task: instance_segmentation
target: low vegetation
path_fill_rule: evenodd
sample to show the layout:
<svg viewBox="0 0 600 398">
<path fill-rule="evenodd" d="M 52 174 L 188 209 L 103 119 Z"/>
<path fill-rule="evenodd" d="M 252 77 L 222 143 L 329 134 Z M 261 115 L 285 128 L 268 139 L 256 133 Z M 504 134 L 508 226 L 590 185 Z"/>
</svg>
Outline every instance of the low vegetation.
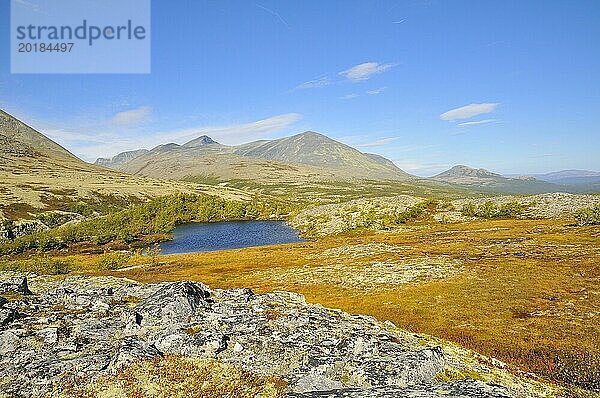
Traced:
<svg viewBox="0 0 600 398">
<path fill-rule="evenodd" d="M 402 195 L 388 198 L 361 199 L 339 204 L 328 204 L 307 209 L 289 221 L 291 225 L 299 230 L 306 237 L 321 237 L 354 231 L 367 230 L 388 230 L 414 221 L 428 219 L 435 212 L 439 202 L 433 198 L 424 200 L 411 196 Z"/>
<path fill-rule="evenodd" d="M 99 398 L 108 396 L 117 398 L 186 397 L 220 398 L 225 397 L 253 398 L 257 397 L 268 398 L 275 398 L 283 396 L 283 391 L 286 385 L 284 381 L 275 377 L 261 376 L 243 369 L 239 366 L 210 360 L 201 360 L 172 355 L 168 355 L 162 358 L 136 362 L 122 369 L 116 374 L 107 376 L 95 381 L 83 380 L 75 376 L 66 376 L 61 380 L 59 397 Z"/>
<path fill-rule="evenodd" d="M 475 217 L 487 219 L 500 218 L 515 218 L 523 214 L 525 210 L 525 206 L 518 201 L 514 201 L 498 205 L 490 201 L 488 201 L 479 205 L 472 203 L 468 203 L 464 205 L 461 211 L 462 215 L 466 217 Z"/>
<path fill-rule="evenodd" d="M 600 225 L 600 204 L 595 205 L 597 206 L 581 209 L 576 212 L 575 216 L 579 225 Z"/>
<path fill-rule="evenodd" d="M 77 268 L 72 259 L 68 258 L 52 257 L 45 255 L 38 255 L 27 259 L 19 260 L 9 260 L 0 258 L 0 271 L 34 272 L 38 274 L 59 275 L 65 275 Z"/>
<path fill-rule="evenodd" d="M 124 210 L 112 212 L 105 216 L 93 218 L 81 222 L 23 236 L 8 242 L 0 244 L 0 254 L 19 254 L 30 250 L 49 251 L 63 248 L 71 244 L 82 242 L 91 242 L 97 245 L 102 245 L 115 241 L 128 244 L 152 235 L 170 233 L 177 224 L 195 221 L 200 222 L 210 222 L 235 220 L 282 218 L 298 208 L 282 201 L 235 201 L 207 195 L 175 194 L 154 199 L 148 202 L 133 206 Z"/>
</svg>

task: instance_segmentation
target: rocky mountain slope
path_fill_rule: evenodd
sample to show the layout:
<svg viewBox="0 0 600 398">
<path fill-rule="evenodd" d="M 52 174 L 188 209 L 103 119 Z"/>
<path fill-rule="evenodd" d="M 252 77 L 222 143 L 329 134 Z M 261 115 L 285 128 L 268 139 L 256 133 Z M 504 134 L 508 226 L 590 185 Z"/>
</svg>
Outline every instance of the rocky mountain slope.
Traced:
<svg viewBox="0 0 600 398">
<path fill-rule="evenodd" d="M 283 292 L 257 295 L 248 289 L 212 290 L 200 283 L 176 282 L 146 285 L 123 279 L 79 276 L 58 277 L 0 273 L 0 293 L 8 298 L 0 298 L 0 393 L 10 397 L 61 396 L 64 388 L 86 391 L 87 396 L 105 396 L 95 389 L 96 381 L 107 375 L 118 373 L 145 360 L 159 361 L 167 355 L 181 355 L 193 358 L 209 358 L 227 364 L 236 364 L 256 374 L 274 376 L 284 381 L 283 393 L 288 397 L 484 397 L 495 398 L 552 396 L 553 388 L 504 371 L 501 363 L 429 337 L 407 332 L 367 316 L 353 315 L 307 303 L 301 295 Z M 102 390 L 121 397 L 132 384 L 126 379 Z M 152 380 L 141 377 L 132 382 L 152 391 Z"/>
<path fill-rule="evenodd" d="M 433 180 L 457 184 L 461 186 L 476 189 L 481 191 L 511 193 L 533 194 L 537 193 L 565 191 L 565 188 L 548 182 L 539 181 L 532 177 L 509 178 L 493 172 L 483 169 L 477 169 L 462 165 L 457 165 L 446 171 L 432 177 Z"/>
<path fill-rule="evenodd" d="M 15 156 L 31 156 L 35 155 L 70 160 L 76 160 L 76 157 L 64 148 L 27 125 L 21 122 L 4 111 L 0 110 L 0 143 L 0 159 L 3 160 Z"/>
<path fill-rule="evenodd" d="M 350 179 L 356 178 L 373 179 L 407 180 L 411 177 L 388 160 L 378 155 L 367 154 L 315 132 L 306 132 L 301 134 L 274 140 L 261 140 L 237 146 L 225 146 L 204 135 L 183 145 L 173 144 L 160 145 L 146 153 L 142 153 L 124 163 L 107 159 L 98 159 L 95 163 L 134 174 L 152 177 L 166 177 L 176 179 L 187 177 L 218 177 L 222 179 L 266 179 L 273 179 L 273 169 L 278 170 L 277 176 L 284 180 L 293 178 L 296 173 L 301 181 L 303 175 L 313 180 Z M 121 159 L 126 155 L 120 154 L 112 159 Z"/>
</svg>

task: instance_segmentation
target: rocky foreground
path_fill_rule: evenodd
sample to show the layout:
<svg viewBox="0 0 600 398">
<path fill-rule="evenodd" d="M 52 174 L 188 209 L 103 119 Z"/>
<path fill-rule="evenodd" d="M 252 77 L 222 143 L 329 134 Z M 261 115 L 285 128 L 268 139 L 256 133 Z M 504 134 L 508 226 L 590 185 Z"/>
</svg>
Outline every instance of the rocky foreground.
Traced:
<svg viewBox="0 0 600 398">
<path fill-rule="evenodd" d="M 493 398 L 554 396 L 553 390 L 543 384 L 510 374 L 498 363 L 453 345 L 401 330 L 388 322 L 382 323 L 371 317 L 346 313 L 306 303 L 302 295 L 284 292 L 256 295 L 249 289 L 212 290 L 200 283 L 186 282 L 143 284 L 124 279 L 80 276 L 56 277 L 0 272 L 0 397 L 61 396 L 61 376 L 74 374 L 91 381 L 141 360 L 175 354 L 198 358 L 211 358 L 224 363 L 233 363 L 258 374 L 276 376 L 288 383 L 283 393 L 287 397 L 485 397 Z"/>
</svg>

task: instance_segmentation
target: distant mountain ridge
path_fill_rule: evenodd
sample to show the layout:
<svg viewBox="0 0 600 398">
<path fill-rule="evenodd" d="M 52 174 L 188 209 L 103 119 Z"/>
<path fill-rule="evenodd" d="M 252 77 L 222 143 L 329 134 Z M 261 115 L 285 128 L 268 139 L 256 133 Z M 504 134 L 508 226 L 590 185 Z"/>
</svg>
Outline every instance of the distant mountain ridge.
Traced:
<svg viewBox="0 0 600 398">
<path fill-rule="evenodd" d="M 600 172 L 585 170 L 576 170 L 573 169 L 569 170 L 565 170 L 541 174 L 534 174 L 530 176 L 540 180 L 562 185 L 573 185 L 575 186 L 589 184 L 600 184 Z"/>
<path fill-rule="evenodd" d="M 564 191 L 564 187 L 545 181 L 540 181 L 531 177 L 518 177 L 514 178 L 502 176 L 501 174 L 491 172 L 485 169 L 477 169 L 463 165 L 457 165 L 446 171 L 432 177 L 433 180 L 446 182 L 460 185 L 466 187 L 489 192 L 498 192 L 530 194 L 539 193 Z"/>
<path fill-rule="evenodd" d="M 236 146 L 223 145 L 204 135 L 190 141 L 182 145 L 171 143 L 158 146 L 146 152 L 131 151 L 120 154 L 110 159 L 97 159 L 96 164 L 135 174 L 151 177 L 162 177 L 178 179 L 199 176 L 217 176 L 225 179 L 240 178 L 259 178 L 263 175 L 274 176 L 274 169 L 279 169 L 281 175 L 288 174 L 286 178 L 292 178 L 294 172 L 323 179 L 350 178 L 403 180 L 413 178 L 384 157 L 372 154 L 366 154 L 317 132 L 309 131 L 292 136 L 273 140 L 260 140 Z M 136 156 L 130 157 L 133 152 Z M 120 161 L 127 158 L 125 162 Z"/>
<path fill-rule="evenodd" d="M 435 176 L 433 178 L 441 179 L 460 178 L 464 177 L 485 178 L 495 178 L 502 177 L 500 174 L 494 173 L 482 168 L 477 169 L 473 168 L 463 165 L 456 165 L 450 169 Z"/>
</svg>

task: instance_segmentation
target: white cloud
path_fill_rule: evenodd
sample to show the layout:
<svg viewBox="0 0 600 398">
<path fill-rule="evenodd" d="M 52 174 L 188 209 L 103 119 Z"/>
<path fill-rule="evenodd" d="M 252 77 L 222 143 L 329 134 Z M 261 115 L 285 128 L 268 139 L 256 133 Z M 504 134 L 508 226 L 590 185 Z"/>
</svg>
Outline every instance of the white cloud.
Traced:
<svg viewBox="0 0 600 398">
<path fill-rule="evenodd" d="M 126 111 L 116 113 L 111 120 L 111 123 L 116 125 L 123 126 L 128 126 L 140 124 L 148 121 L 151 115 L 151 108 L 146 106 Z"/>
<path fill-rule="evenodd" d="M 375 62 L 369 62 L 356 65 L 351 68 L 341 72 L 339 72 L 339 75 L 343 76 L 352 81 L 363 81 L 368 79 L 374 75 L 382 73 L 390 69 L 394 65 L 390 64 L 382 64 Z"/>
<path fill-rule="evenodd" d="M 387 137 L 389 138 L 384 138 L 373 141 L 368 143 L 357 145 L 355 146 L 362 148 L 379 147 L 398 140 L 401 137 Z"/>
<path fill-rule="evenodd" d="M 305 82 L 297 86 L 296 89 L 303 89 L 318 88 L 330 85 L 331 83 L 330 79 L 327 77 L 322 77 L 317 79 Z"/>
<path fill-rule="evenodd" d="M 360 95 L 355 93 L 351 93 L 340 97 L 339 98 L 343 100 L 347 100 L 359 97 Z"/>
<path fill-rule="evenodd" d="M 495 121 L 495 119 L 484 119 L 486 120 L 474 121 L 458 123 L 457 126 L 466 127 L 476 125 L 486 124 L 491 123 Z"/>
<path fill-rule="evenodd" d="M 478 104 L 471 104 L 461 107 L 450 110 L 440 115 L 440 119 L 449 121 L 459 119 L 467 119 L 479 115 L 489 113 L 495 110 L 499 103 L 480 103 Z"/>
<path fill-rule="evenodd" d="M 386 87 L 380 87 L 380 88 L 372 90 L 368 90 L 367 89 L 366 94 L 371 95 L 377 95 L 382 93 L 388 88 Z"/>
</svg>

